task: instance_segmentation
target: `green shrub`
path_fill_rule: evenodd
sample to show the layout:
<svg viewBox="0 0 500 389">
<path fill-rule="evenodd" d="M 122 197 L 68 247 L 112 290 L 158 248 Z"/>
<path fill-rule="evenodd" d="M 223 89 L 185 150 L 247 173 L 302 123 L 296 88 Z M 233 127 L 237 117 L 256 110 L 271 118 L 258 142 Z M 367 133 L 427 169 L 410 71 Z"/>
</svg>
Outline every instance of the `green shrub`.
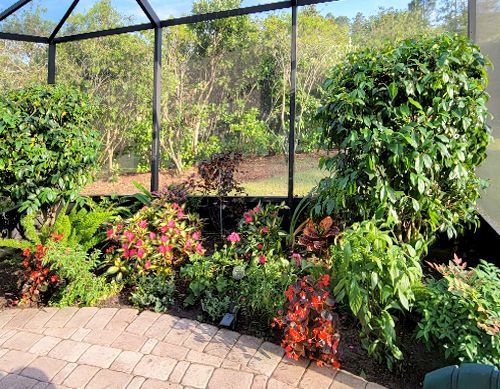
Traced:
<svg viewBox="0 0 500 389">
<path fill-rule="evenodd" d="M 42 264 L 48 267 L 57 274 L 62 283 L 59 290 L 50 298 L 50 304 L 59 307 L 76 305 L 91 306 L 115 294 L 119 291 L 119 286 L 115 283 L 109 283 L 104 275 L 97 277 L 94 273 L 96 267 L 100 262 L 99 257 L 101 253 L 97 250 L 89 254 L 81 247 L 75 244 L 73 247 L 68 247 L 60 242 L 51 241 L 47 244 L 45 254 L 42 260 Z"/>
<path fill-rule="evenodd" d="M 417 337 L 423 339 L 428 346 L 438 347 L 444 350 L 446 357 L 464 362 L 484 363 L 500 366 L 500 269 L 493 264 L 481 261 L 477 267 L 469 269 L 456 257 L 448 266 L 440 265 L 432 265 L 443 277 L 437 280 L 432 277 L 424 289 L 418 305 L 423 317 L 418 326 Z"/>
<path fill-rule="evenodd" d="M 325 96 L 317 117 L 323 130 L 323 141 L 328 147 L 338 149 L 335 155 L 323 158 L 321 165 L 330 172 L 330 177 L 321 180 L 316 192 L 318 198 L 313 210 L 320 215 L 336 212 L 349 223 L 374 218 L 392 223 L 398 239 L 407 242 L 422 233 L 428 239 L 437 231 L 446 232 L 450 237 L 455 236 L 465 225 L 477 223 L 475 205 L 484 184 L 475 174 L 475 169 L 485 158 L 491 132 L 486 123 L 488 94 L 484 91 L 487 84 L 487 62 L 477 47 L 464 37 L 443 35 L 433 38 L 408 39 L 396 45 L 388 44 L 380 49 L 368 49 L 349 55 L 346 61 L 334 68 L 324 86 Z"/>
<path fill-rule="evenodd" d="M 137 278 L 137 283 L 135 289 L 132 293 L 130 298 L 133 305 L 139 308 L 153 308 L 155 312 L 162 313 L 167 311 L 174 304 L 175 282 L 175 278 L 171 275 L 150 275 Z"/>
<path fill-rule="evenodd" d="M 396 360 L 403 360 L 403 355 L 397 344 L 397 338 L 395 329 L 396 311 L 405 312 L 411 308 L 415 300 L 413 288 L 420 283 L 422 273 L 418 256 L 414 249 L 409 245 L 404 244 L 400 246 L 395 243 L 389 231 L 379 229 L 371 220 L 354 225 L 342 233 L 339 245 L 333 246 L 331 253 L 331 262 L 334 286 L 334 296 L 339 302 L 348 304 L 351 311 L 360 322 L 362 342 L 367 351 L 379 360 L 385 359 L 390 369 Z"/>
<path fill-rule="evenodd" d="M 281 246 L 282 235 L 287 235 L 280 229 L 281 219 L 278 215 L 283 206 L 268 205 L 264 206 L 259 205 L 245 214 L 239 225 L 238 231 L 230 234 L 227 238 L 229 243 L 209 257 L 199 256 L 192 256 L 189 263 L 181 269 L 181 276 L 189 281 L 189 293 L 184 303 L 190 305 L 198 301 L 215 322 L 224 308 L 232 303 L 238 304 L 242 311 L 247 315 L 261 317 L 263 322 L 270 322 L 284 303 L 286 289 L 295 279 L 295 269 L 283 253 Z M 216 299 L 218 303 L 213 305 L 209 299 Z"/>
<path fill-rule="evenodd" d="M 10 92 L 0 96 L 0 172 L 0 198 L 8 198 L 15 205 L 21 205 L 21 210 L 27 209 L 31 211 L 52 206 L 62 201 L 73 201 L 91 177 L 95 169 L 98 151 L 100 147 L 99 134 L 90 126 L 94 111 L 86 96 L 77 90 L 62 86 L 38 86 Z"/>
</svg>

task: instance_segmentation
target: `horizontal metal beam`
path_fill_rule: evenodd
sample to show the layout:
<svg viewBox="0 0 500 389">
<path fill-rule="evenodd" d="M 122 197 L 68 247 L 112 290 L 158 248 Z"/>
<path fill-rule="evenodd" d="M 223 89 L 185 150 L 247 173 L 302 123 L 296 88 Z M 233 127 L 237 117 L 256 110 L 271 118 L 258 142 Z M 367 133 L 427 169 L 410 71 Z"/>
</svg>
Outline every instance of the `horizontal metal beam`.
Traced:
<svg viewBox="0 0 500 389">
<path fill-rule="evenodd" d="M 173 19 L 162 20 L 160 23 L 161 27 L 167 27 L 185 24 L 189 24 L 221 19 L 231 17 L 247 15 L 256 13 L 274 11 L 283 9 L 292 8 L 293 1 L 281 1 L 275 3 L 246 7 L 242 8 L 208 13 L 204 14 L 187 16 Z M 154 23 L 144 23 L 130 26 L 78 34 L 55 38 L 53 43 L 62 43 L 108 36 L 147 30 L 155 28 Z M 297 6 L 303 6 L 332 2 L 337 0 L 297 0 Z"/>
<path fill-rule="evenodd" d="M 70 42 L 89 39 L 108 36 L 116 35 L 153 29 L 155 27 L 150 23 L 145 23 L 147 24 L 142 24 L 124 27 L 115 28 L 106 30 L 84 33 L 66 36 L 60 37 L 55 38 L 53 42 L 58 43 Z"/>
<path fill-rule="evenodd" d="M 49 42 L 48 38 L 30 35 L 11 33 L 4 32 L 0 32 L 0 39 L 16 41 L 30 42 L 39 43 L 43 43 L 48 44 Z"/>
<path fill-rule="evenodd" d="M 10 7 L 3 11 L 0 15 L 0 21 L 2 21 L 24 6 L 30 2 L 32 0 L 20 0 L 14 4 Z"/>
<path fill-rule="evenodd" d="M 276 3 L 266 4 L 235 9 L 214 12 L 196 15 L 187 16 L 174 19 L 168 19 L 161 22 L 161 27 L 177 26 L 175 25 L 189 24 L 221 19 L 231 17 L 241 16 L 256 13 L 272 11 L 289 8 L 291 7 L 290 1 L 282 1 Z"/>
</svg>

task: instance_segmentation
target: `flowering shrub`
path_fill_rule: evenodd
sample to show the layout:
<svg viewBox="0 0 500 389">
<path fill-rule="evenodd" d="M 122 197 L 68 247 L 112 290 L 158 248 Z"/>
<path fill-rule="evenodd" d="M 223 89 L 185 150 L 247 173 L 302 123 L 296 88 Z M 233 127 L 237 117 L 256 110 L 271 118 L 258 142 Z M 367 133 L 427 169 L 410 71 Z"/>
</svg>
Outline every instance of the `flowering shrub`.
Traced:
<svg viewBox="0 0 500 389">
<path fill-rule="evenodd" d="M 161 199 L 156 199 L 149 206 L 145 206 L 131 218 L 110 228 L 107 232 L 110 245 L 107 251 L 113 264 L 106 272 L 110 275 L 114 275 L 117 281 L 121 281 L 125 275 L 133 278 L 150 274 L 171 274 L 173 268 L 180 266 L 192 254 L 203 254 L 204 250 L 201 241 L 201 223 L 195 215 L 184 213 L 184 208 L 176 203 L 171 204 Z"/>
<path fill-rule="evenodd" d="M 240 222 L 238 229 L 227 236 L 227 243 L 222 249 L 215 252 L 211 257 L 197 256 L 192 256 L 189 263 L 181 269 L 181 275 L 189 281 L 189 289 L 190 293 L 185 300 L 186 304 L 193 304 L 199 300 L 203 306 L 209 306 L 207 299 L 217 299 L 227 305 L 229 296 L 232 302 L 239 304 L 243 312 L 249 315 L 256 316 L 270 321 L 284 301 L 284 293 L 288 285 L 293 281 L 295 269 L 286 258 L 282 252 L 281 243 L 282 237 L 286 235 L 280 228 L 281 220 L 279 213 L 285 205 L 259 205 L 246 213 Z M 211 309 L 212 316 L 216 316 L 212 312 L 221 311 Z"/>
<path fill-rule="evenodd" d="M 53 292 L 60 286 L 61 282 L 59 275 L 41 262 L 47 253 L 47 247 L 39 243 L 32 252 L 31 248 L 26 248 L 23 252 L 24 259 L 22 265 L 24 269 L 20 300 L 15 302 L 18 306 L 35 306 L 38 304 L 47 302 Z M 61 238 L 56 235 L 55 239 Z"/>
<path fill-rule="evenodd" d="M 438 280 L 431 278 L 424 290 L 423 294 L 419 300 L 418 306 L 423 316 L 418 326 L 417 337 L 422 338 L 428 346 L 436 345 L 443 348 L 446 357 L 462 361 L 496 365 L 500 365 L 500 269 L 494 265 L 483 261 L 476 267 L 468 269 L 461 259 L 455 256 L 454 260 L 447 265 L 429 264 L 444 277 Z"/>
<path fill-rule="evenodd" d="M 340 365 L 337 353 L 340 336 L 336 327 L 335 316 L 333 312 L 334 302 L 328 291 L 330 279 L 328 275 L 323 275 L 316 280 L 313 276 L 306 276 L 300 279 L 294 284 L 289 286 L 285 294 L 288 300 L 286 312 L 274 319 L 273 324 L 284 330 L 284 336 L 281 345 L 285 349 L 287 357 L 297 360 L 301 357 L 306 357 L 316 361 L 319 366 L 328 363 L 339 369 Z"/>
</svg>

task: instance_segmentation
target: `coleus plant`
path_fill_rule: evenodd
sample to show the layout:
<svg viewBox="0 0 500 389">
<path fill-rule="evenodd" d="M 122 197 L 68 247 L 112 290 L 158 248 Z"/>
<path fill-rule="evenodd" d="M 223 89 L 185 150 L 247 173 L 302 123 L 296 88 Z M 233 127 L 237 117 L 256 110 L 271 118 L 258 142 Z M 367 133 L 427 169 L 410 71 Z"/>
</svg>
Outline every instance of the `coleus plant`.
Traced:
<svg viewBox="0 0 500 389">
<path fill-rule="evenodd" d="M 285 312 L 280 312 L 279 316 L 275 318 L 273 324 L 284 331 L 281 345 L 285 350 L 287 357 L 297 360 L 301 357 L 305 357 L 315 361 L 319 366 L 330 364 L 339 369 L 338 348 L 340 337 L 336 323 L 336 315 L 333 311 L 334 301 L 328 290 L 330 279 L 326 273 L 317 279 L 312 276 L 305 276 L 289 286 L 285 294 L 288 301 Z"/>
<path fill-rule="evenodd" d="M 57 273 L 42 263 L 47 251 L 47 246 L 39 243 L 33 249 L 29 248 L 24 249 L 23 254 L 24 258 L 22 262 L 23 269 L 23 278 L 21 290 L 21 297 L 19 301 L 14 301 L 14 305 L 25 306 L 37 306 L 38 304 L 45 303 L 56 289 L 61 286 L 62 281 Z M 63 234 L 52 234 L 51 240 L 55 241 L 59 241 L 63 238 Z"/>
<path fill-rule="evenodd" d="M 204 253 L 201 234 L 201 223 L 197 216 L 185 212 L 184 207 L 176 203 L 169 203 L 159 197 L 149 205 L 144 207 L 131 218 L 123 222 L 119 222 L 107 231 L 110 246 L 107 250 L 108 258 L 111 265 L 106 272 L 111 275 L 119 282 L 127 277 L 126 281 L 133 281 L 136 277 L 151 274 L 168 275 L 186 261 L 190 255 Z"/>
<path fill-rule="evenodd" d="M 312 219 L 308 219 L 303 226 L 303 231 L 298 241 L 299 245 L 303 246 L 308 251 L 321 253 L 331 245 L 334 239 L 339 235 L 340 231 L 339 227 L 334 224 L 334 220 L 328 215 L 317 224 Z"/>
</svg>

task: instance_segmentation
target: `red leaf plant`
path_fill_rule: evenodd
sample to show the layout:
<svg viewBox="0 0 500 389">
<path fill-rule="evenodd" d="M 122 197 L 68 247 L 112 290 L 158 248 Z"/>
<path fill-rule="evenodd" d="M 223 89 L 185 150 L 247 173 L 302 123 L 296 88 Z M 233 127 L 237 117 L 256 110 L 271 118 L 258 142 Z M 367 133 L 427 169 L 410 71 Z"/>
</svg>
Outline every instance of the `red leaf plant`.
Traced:
<svg viewBox="0 0 500 389">
<path fill-rule="evenodd" d="M 303 226 L 302 233 L 298 241 L 299 245 L 304 246 L 307 251 L 313 251 L 321 253 L 328 248 L 328 246 L 332 244 L 333 240 L 339 235 L 340 231 L 339 227 L 335 225 L 333 219 L 329 216 L 321 220 L 317 225 L 312 219 L 308 219 Z"/>
<path fill-rule="evenodd" d="M 306 276 L 289 286 L 285 293 L 288 300 L 286 313 L 282 313 L 274 319 L 273 325 L 284 330 L 284 334 L 281 345 L 285 350 L 287 357 L 296 360 L 301 357 L 305 357 L 315 361 L 318 365 L 331 364 L 336 368 L 340 367 L 337 350 L 340 339 L 340 335 L 337 329 L 337 320 L 336 315 L 333 311 L 334 302 L 327 290 L 330 280 L 328 275 L 323 275 L 316 280 L 313 276 Z"/>
<path fill-rule="evenodd" d="M 42 265 L 42 261 L 47 251 L 47 247 L 40 243 L 35 247 L 33 252 L 30 248 L 26 248 L 23 252 L 24 261 L 22 261 L 23 271 L 23 278 L 21 292 L 21 299 L 18 301 L 13 301 L 14 305 L 25 306 L 36 306 L 45 302 L 61 284 L 61 279 L 56 273 L 47 266 Z M 63 234 L 52 234 L 51 237 L 54 241 L 59 241 L 63 238 Z"/>
</svg>

